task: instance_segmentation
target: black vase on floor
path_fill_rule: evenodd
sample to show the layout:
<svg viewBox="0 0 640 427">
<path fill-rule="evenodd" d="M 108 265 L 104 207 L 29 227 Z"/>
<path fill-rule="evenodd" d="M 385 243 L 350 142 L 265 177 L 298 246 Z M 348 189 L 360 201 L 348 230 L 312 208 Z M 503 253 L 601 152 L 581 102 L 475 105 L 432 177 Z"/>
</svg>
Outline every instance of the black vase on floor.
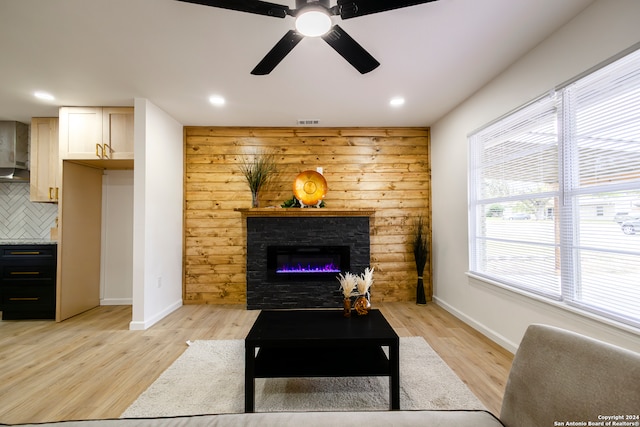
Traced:
<svg viewBox="0 0 640 427">
<path fill-rule="evenodd" d="M 418 277 L 417 287 L 416 300 L 416 304 L 426 304 L 426 298 L 424 288 L 423 278 L 422 277 Z"/>
</svg>

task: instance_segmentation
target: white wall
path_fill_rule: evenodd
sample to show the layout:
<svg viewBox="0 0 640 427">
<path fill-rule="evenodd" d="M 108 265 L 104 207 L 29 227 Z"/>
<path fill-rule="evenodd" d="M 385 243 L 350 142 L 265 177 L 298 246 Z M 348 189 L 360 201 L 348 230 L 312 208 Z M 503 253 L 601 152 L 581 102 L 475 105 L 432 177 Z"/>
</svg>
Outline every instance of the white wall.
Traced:
<svg viewBox="0 0 640 427">
<path fill-rule="evenodd" d="M 101 277 L 100 305 L 131 305 L 133 288 L 133 198 L 134 178 L 132 170 L 105 170 L 103 175 L 102 200 Z"/>
<path fill-rule="evenodd" d="M 134 193 L 133 270 L 133 314 L 130 329 L 146 329 L 182 305 L 182 276 L 183 210 L 183 126 L 152 103 L 145 99 L 135 99 Z"/>
<path fill-rule="evenodd" d="M 613 326 L 521 295 L 466 276 L 468 261 L 467 135 L 472 131 L 510 111 L 637 43 L 640 42 L 640 0 L 598 0 L 587 9 L 431 127 L 432 153 L 433 252 L 434 270 L 434 297 L 439 304 L 511 351 L 515 351 L 527 326 L 532 323 L 546 323 L 583 333 L 640 352 L 640 331 L 633 332 L 627 328 Z"/>
</svg>

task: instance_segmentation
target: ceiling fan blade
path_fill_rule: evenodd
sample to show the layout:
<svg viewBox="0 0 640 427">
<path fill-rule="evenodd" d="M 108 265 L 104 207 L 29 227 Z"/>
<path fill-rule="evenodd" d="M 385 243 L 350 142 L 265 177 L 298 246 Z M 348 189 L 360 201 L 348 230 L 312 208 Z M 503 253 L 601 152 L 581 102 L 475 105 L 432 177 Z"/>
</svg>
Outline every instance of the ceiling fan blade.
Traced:
<svg viewBox="0 0 640 427">
<path fill-rule="evenodd" d="M 287 6 L 267 2 L 259 0 L 177 0 L 183 2 L 203 5 L 256 14 L 283 18 L 287 15 L 292 13 L 291 9 Z"/>
<path fill-rule="evenodd" d="M 374 58 L 360 45 L 341 28 L 337 25 L 334 25 L 329 32 L 322 37 L 326 42 L 362 74 L 367 73 L 378 67 L 381 64 Z"/>
<path fill-rule="evenodd" d="M 347 19 L 380 12 L 417 5 L 438 0 L 338 0 L 337 2 L 338 12 L 342 19 Z"/>
<path fill-rule="evenodd" d="M 293 30 L 289 30 L 282 39 L 281 38 L 276 44 L 250 73 L 254 75 L 265 75 L 270 73 L 282 60 L 304 37 L 303 35 Z"/>
</svg>

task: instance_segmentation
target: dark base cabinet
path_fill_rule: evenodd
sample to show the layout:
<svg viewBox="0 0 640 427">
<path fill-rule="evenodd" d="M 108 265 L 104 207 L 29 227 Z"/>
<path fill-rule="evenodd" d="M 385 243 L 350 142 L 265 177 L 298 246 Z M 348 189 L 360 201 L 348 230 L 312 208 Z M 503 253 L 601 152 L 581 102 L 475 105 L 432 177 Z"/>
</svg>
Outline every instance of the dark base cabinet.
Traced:
<svg viewBox="0 0 640 427">
<path fill-rule="evenodd" d="M 46 245 L 0 245 L 0 308 L 3 320 L 32 319 L 55 319 L 57 246 L 53 244 Z"/>
</svg>

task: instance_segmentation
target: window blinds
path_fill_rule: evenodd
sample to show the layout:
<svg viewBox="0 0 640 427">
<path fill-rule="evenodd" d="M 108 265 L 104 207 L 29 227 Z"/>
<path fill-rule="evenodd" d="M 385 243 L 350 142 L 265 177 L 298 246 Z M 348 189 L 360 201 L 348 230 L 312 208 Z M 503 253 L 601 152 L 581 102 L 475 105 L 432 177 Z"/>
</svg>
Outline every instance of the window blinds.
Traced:
<svg viewBox="0 0 640 427">
<path fill-rule="evenodd" d="M 558 247 L 553 219 L 557 198 L 559 194 L 558 167 L 558 139 L 555 97 L 549 95 L 533 103 L 470 138 L 472 157 L 472 186 L 475 190 L 472 202 L 472 214 L 475 218 L 471 246 L 472 271 L 515 287 L 556 298 L 560 296 L 560 285 L 556 255 Z"/>
<path fill-rule="evenodd" d="M 469 139 L 470 271 L 476 275 L 635 326 L 640 326 L 640 50 L 529 104 L 471 135 Z"/>
<path fill-rule="evenodd" d="M 640 50 L 564 88 L 563 93 L 563 137 L 565 178 L 564 183 L 565 207 L 562 223 L 567 225 L 563 230 L 567 259 L 562 278 L 565 289 L 563 296 L 568 303 L 627 323 L 640 324 Z"/>
</svg>

